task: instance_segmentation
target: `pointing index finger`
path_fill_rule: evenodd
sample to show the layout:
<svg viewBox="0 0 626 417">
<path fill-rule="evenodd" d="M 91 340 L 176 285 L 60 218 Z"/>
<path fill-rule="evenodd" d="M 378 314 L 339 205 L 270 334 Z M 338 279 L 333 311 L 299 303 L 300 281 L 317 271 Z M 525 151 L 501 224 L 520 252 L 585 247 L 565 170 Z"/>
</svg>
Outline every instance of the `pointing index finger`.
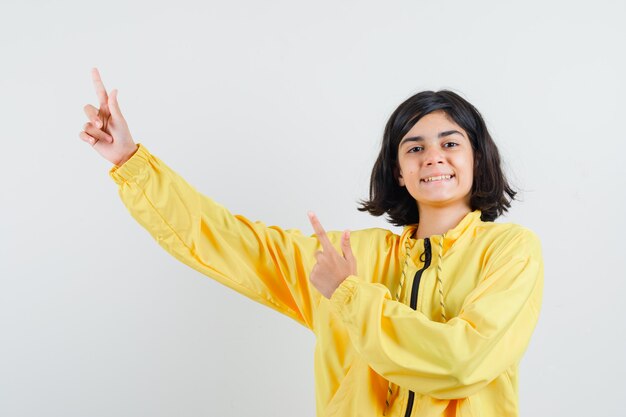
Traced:
<svg viewBox="0 0 626 417">
<path fill-rule="evenodd" d="M 108 96 L 105 88 L 100 76 L 99 72 L 97 68 L 92 68 L 92 78 L 98 99 L 101 107 L 106 106 L 108 100 Z"/>
<path fill-rule="evenodd" d="M 315 233 L 323 248 L 323 249 L 328 251 L 334 249 L 325 231 L 315 213 L 310 211 L 308 214 L 310 221 Z"/>
</svg>

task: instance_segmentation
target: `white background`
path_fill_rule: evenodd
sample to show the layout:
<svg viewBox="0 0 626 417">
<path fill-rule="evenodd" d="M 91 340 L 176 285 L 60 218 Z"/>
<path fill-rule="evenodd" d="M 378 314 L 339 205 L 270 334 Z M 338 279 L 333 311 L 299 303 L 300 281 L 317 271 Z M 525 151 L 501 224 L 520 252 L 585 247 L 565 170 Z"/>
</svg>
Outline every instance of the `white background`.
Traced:
<svg viewBox="0 0 626 417">
<path fill-rule="evenodd" d="M 0 416 L 314 416 L 313 335 L 295 322 L 216 283 L 168 256 L 128 214 L 107 171 L 112 166 L 77 137 L 85 121 L 83 105 L 97 104 L 89 69 L 99 67 L 107 89 L 118 88 L 120 104 L 135 138 L 205 194 L 248 218 L 312 233 L 305 211 L 315 210 L 327 229 L 389 227 L 385 221 L 356 211 L 356 201 L 367 196 L 369 177 L 387 118 L 400 102 L 420 90 L 450 88 L 462 94 L 483 113 L 521 199 L 501 221 L 521 222 L 542 238 L 545 260 L 545 294 L 540 321 L 521 366 L 520 397 L 522 416 L 623 416 L 626 334 L 623 315 L 624 285 L 625 140 L 626 8 L 624 1 L 420 2 L 315 1 L 161 2 L 3 1 L 0 7 L 0 156 Z"/>
</svg>

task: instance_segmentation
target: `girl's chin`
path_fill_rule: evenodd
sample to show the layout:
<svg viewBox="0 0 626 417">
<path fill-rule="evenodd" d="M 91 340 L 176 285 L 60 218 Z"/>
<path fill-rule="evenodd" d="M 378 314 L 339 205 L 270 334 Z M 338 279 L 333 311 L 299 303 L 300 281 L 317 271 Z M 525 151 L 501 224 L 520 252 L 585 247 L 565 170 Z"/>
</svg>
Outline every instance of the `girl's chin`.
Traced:
<svg viewBox="0 0 626 417">
<path fill-rule="evenodd" d="M 423 192 L 418 195 L 412 195 L 418 205 L 433 207 L 438 208 L 445 208 L 458 206 L 461 207 L 469 207 L 469 200 L 468 196 L 462 197 L 451 195 L 447 193 L 442 193 L 439 195 L 434 194 L 425 195 Z"/>
<path fill-rule="evenodd" d="M 418 202 L 431 203 L 441 203 L 458 201 L 458 197 L 445 192 L 438 193 L 434 192 L 435 193 L 420 193 L 414 197 Z"/>
</svg>

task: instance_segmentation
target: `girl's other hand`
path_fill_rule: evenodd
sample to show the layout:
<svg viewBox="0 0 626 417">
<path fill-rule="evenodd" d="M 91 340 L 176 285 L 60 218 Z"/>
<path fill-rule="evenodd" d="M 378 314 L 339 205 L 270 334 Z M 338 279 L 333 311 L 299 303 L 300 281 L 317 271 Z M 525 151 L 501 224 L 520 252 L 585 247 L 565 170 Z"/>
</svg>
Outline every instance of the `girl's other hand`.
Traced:
<svg viewBox="0 0 626 417">
<path fill-rule="evenodd" d="M 99 102 L 100 109 L 88 104 L 83 107 L 89 121 L 83 127 L 79 135 L 80 139 L 88 143 L 104 158 L 115 165 L 120 166 L 130 158 L 137 151 L 137 146 L 133 140 L 127 124 L 121 112 L 117 99 L 117 90 L 112 90 L 110 96 L 106 91 L 97 68 L 92 68 L 92 78 Z"/>
<path fill-rule="evenodd" d="M 341 243 L 342 255 L 335 250 L 319 220 L 314 212 L 309 212 L 308 215 L 313 228 L 323 250 L 317 251 L 315 255 L 317 262 L 311 271 L 309 279 L 313 286 L 324 296 L 329 299 L 342 282 L 349 276 L 357 274 L 357 262 L 352 251 L 350 241 L 350 234 L 347 229 L 342 235 Z"/>
</svg>

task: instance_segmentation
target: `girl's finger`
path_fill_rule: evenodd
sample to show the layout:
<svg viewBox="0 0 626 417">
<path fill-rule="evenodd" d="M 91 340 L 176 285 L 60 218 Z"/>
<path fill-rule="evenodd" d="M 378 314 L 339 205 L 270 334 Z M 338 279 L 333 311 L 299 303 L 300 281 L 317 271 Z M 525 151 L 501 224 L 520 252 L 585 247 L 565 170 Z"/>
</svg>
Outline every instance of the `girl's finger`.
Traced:
<svg viewBox="0 0 626 417">
<path fill-rule="evenodd" d="M 98 128 L 102 128 L 102 122 L 99 117 L 98 114 L 99 110 L 95 107 L 89 104 L 84 106 L 84 111 L 86 115 L 92 124 Z"/>
<path fill-rule="evenodd" d="M 79 135 L 80 139 L 92 145 L 93 146 L 98 141 L 92 137 L 85 132 L 83 131 L 81 131 Z"/>
<path fill-rule="evenodd" d="M 108 98 L 107 93 L 97 68 L 92 68 L 92 79 L 100 105 L 100 107 L 107 104 Z"/>
<path fill-rule="evenodd" d="M 108 102 L 109 112 L 110 110 L 112 116 L 119 119 L 123 118 L 117 99 L 118 95 L 118 90 L 114 88 L 109 96 Z"/>
<path fill-rule="evenodd" d="M 349 230 L 346 230 L 342 235 L 342 250 L 344 257 L 346 260 L 350 261 L 354 258 L 350 242 L 350 234 Z"/>
<path fill-rule="evenodd" d="M 97 128 L 90 122 L 89 122 L 84 125 L 84 131 L 92 137 L 98 140 L 103 140 L 104 142 L 111 143 L 113 142 L 113 138 L 110 135 L 103 131 Z"/>
<path fill-rule="evenodd" d="M 312 211 L 308 212 L 308 216 L 315 233 L 323 248 L 327 251 L 331 251 L 334 249 L 324 229 L 316 216 Z"/>
<path fill-rule="evenodd" d="M 352 250 L 350 240 L 350 231 L 346 230 L 343 234 L 342 239 L 342 250 L 344 257 L 348 263 L 350 267 L 352 276 L 357 274 L 357 262 Z"/>
</svg>

